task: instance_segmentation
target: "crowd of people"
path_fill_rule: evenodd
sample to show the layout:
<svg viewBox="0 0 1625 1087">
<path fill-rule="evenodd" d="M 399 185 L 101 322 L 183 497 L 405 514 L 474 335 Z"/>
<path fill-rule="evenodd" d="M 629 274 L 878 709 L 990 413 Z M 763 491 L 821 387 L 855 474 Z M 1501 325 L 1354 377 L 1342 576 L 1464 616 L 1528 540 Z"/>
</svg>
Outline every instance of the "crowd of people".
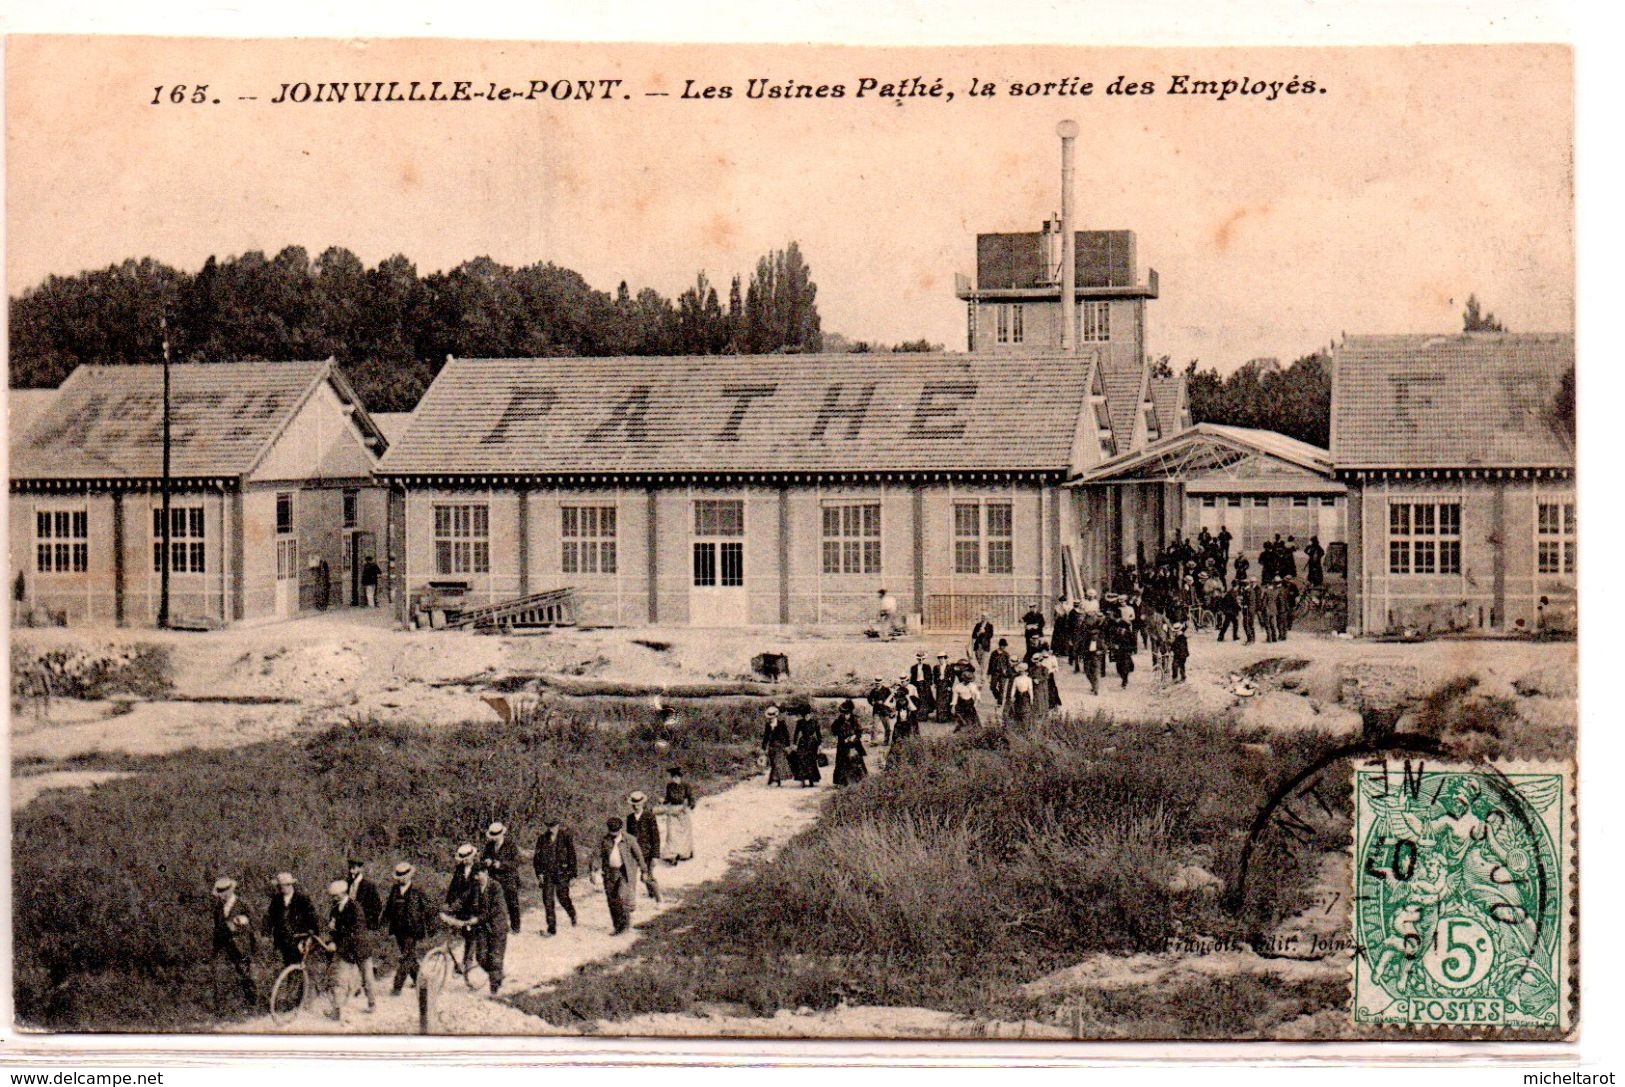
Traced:
<svg viewBox="0 0 1625 1087">
<path fill-rule="evenodd" d="M 362 859 L 350 859 L 345 876 L 326 884 L 327 909 L 320 911 L 292 872 L 279 872 L 272 881 L 262 923 L 258 925 L 234 878 L 223 875 L 214 885 L 212 954 L 234 972 L 245 1005 L 255 1007 L 262 997 L 257 959 L 260 937 L 268 938 L 280 969 L 303 961 L 315 946 L 332 955 L 335 968 L 327 1016 L 338 1021 L 356 992 L 364 994 L 368 1014 L 376 1010 L 375 975 L 379 940 L 392 939 L 398 953 L 391 994 L 399 997 L 408 981 L 416 986 L 424 943 L 444 928 L 460 939 L 464 968 L 483 968 L 492 996 L 502 988 L 508 939 L 521 931 L 520 895 L 523 860 L 515 834 L 501 821 L 490 823 L 479 848 L 470 842 L 457 846 L 443 893 L 426 887 L 413 862 L 398 860 L 388 892 L 380 892 Z M 662 805 L 651 805 L 642 790 L 628 795 L 626 815 L 607 818 L 604 832 L 589 855 L 589 879 L 603 889 L 614 935 L 628 932 L 640 884 L 654 901 L 661 900 L 656 865 L 674 866 L 694 857 L 691 815 L 699 798 L 679 767 L 671 767 Z M 573 928 L 579 920 L 570 887 L 579 875 L 579 859 L 573 836 L 557 817 L 547 816 L 529 856 L 542 902 L 546 937 L 557 936 L 561 911 Z"/>
</svg>

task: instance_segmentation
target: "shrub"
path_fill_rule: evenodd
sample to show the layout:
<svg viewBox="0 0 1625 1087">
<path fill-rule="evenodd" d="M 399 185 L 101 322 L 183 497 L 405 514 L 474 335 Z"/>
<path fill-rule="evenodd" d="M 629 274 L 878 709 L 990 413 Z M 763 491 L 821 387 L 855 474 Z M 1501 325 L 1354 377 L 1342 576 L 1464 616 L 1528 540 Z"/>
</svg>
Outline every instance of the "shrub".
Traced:
<svg viewBox="0 0 1625 1087">
<path fill-rule="evenodd" d="M 42 695 L 87 699 L 102 699 L 121 694 L 152 698 L 169 694 L 172 688 L 172 669 L 168 648 L 150 644 L 134 644 L 93 649 L 77 646 L 40 650 L 14 645 L 11 666 L 14 704 L 25 697 Z"/>
</svg>

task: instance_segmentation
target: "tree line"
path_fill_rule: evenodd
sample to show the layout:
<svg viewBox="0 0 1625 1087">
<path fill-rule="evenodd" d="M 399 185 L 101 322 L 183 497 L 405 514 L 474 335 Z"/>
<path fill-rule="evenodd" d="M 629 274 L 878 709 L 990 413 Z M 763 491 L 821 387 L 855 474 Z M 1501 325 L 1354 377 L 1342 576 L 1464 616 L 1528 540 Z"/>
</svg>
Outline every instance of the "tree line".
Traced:
<svg viewBox="0 0 1625 1087">
<path fill-rule="evenodd" d="M 313 260 L 297 245 L 269 257 L 259 251 L 208 260 L 195 274 L 146 257 L 70 276 L 53 276 L 10 300 L 10 385 L 21 388 L 58 386 L 79 364 L 136 364 L 160 362 L 166 343 L 175 362 L 336 358 L 374 411 L 412 409 L 448 355 L 463 357 L 603 356 L 815 352 L 823 348 L 816 284 L 796 241 L 783 248 L 760 257 L 747 282 L 733 275 L 725 307 L 704 271 L 674 301 L 647 287 L 634 294 L 623 280 L 613 294 L 593 289 L 578 272 L 547 262 L 515 268 L 481 256 L 447 271 L 421 275 L 413 261 L 398 253 L 369 268 L 350 250 L 331 246 Z"/>
</svg>

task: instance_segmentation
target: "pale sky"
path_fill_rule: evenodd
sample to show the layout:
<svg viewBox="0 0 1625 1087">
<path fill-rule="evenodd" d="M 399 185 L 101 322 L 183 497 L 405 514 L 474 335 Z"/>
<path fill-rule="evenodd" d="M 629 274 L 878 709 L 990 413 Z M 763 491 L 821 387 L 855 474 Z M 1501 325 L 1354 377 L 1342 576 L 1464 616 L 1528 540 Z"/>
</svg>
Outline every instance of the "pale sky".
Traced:
<svg viewBox="0 0 1625 1087">
<path fill-rule="evenodd" d="M 401 251 L 427 273 L 483 254 L 512 265 L 547 260 L 578 270 L 597 289 L 651 286 L 674 298 L 702 268 L 721 289 L 765 252 L 796 238 L 813 269 L 825 329 L 856 339 L 930 339 L 962 351 L 965 319 L 952 274 L 973 272 L 977 232 L 1034 230 L 1059 204 L 1059 119 L 1079 121 L 1078 227 L 1135 230 L 1141 267 L 1159 270 L 1163 297 L 1147 305 L 1148 350 L 1227 369 L 1257 355 L 1290 359 L 1346 334 L 1454 330 L 1469 290 L 1516 331 L 1573 329 L 1572 75 L 1567 49 L 1519 46 L 1286 50 L 920 49 L 555 45 L 459 42 L 247 42 L 146 39 L 13 39 L 7 46 L 7 290 L 140 255 L 196 270 L 208 255 L 341 244 L 370 264 Z M 475 90 L 557 79 L 624 79 L 610 101 L 271 105 L 284 82 L 470 80 Z M 1266 99 L 1167 94 L 1173 75 L 1218 79 L 1315 80 L 1327 93 Z M 846 85 L 845 99 L 777 102 L 744 98 L 749 79 Z M 955 100 L 855 98 L 861 77 L 893 82 L 918 75 L 955 93 Z M 1071 78 L 1095 83 L 1092 96 L 1009 97 L 1008 84 Z M 209 84 L 204 105 L 150 105 L 156 86 Z M 685 80 L 734 87 L 730 100 L 682 101 Z M 1117 75 L 1154 82 L 1158 93 L 1130 98 L 1104 94 Z M 971 77 L 996 84 L 997 98 L 970 98 Z"/>
</svg>

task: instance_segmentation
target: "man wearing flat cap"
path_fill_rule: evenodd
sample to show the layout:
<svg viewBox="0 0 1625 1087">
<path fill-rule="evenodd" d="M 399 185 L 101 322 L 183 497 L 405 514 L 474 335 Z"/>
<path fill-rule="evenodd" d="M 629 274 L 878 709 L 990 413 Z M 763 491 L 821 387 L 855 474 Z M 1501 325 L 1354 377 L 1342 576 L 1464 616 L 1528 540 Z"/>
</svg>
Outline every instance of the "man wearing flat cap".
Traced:
<svg viewBox="0 0 1625 1087">
<path fill-rule="evenodd" d="M 307 895 L 297 887 L 297 881 L 291 872 L 281 872 L 276 875 L 269 901 L 265 921 L 265 929 L 285 966 L 301 962 L 302 954 L 299 944 L 304 937 L 317 933 L 320 927 L 314 907 Z"/>
<path fill-rule="evenodd" d="M 474 903 L 473 927 L 469 931 L 476 935 L 477 960 L 487 973 L 490 994 L 495 995 L 503 982 L 506 943 L 510 930 L 509 920 L 512 910 L 505 900 L 504 888 L 495 878 L 495 871 L 489 861 L 476 866 L 476 892 Z"/>
<path fill-rule="evenodd" d="M 646 879 L 647 862 L 634 837 L 624 833 L 622 819 L 611 816 L 607 821 L 607 830 L 593 856 L 591 876 L 594 883 L 602 883 L 611 917 L 613 934 L 619 935 L 628 931 L 635 906 L 636 882 Z"/>
<path fill-rule="evenodd" d="M 417 985 L 419 962 L 417 944 L 429 936 L 434 918 L 428 898 L 415 883 L 415 868 L 408 862 L 402 861 L 395 866 L 394 882 L 382 912 L 382 924 L 397 943 L 399 957 L 392 988 L 392 995 L 399 996 L 408 978 Z"/>
<path fill-rule="evenodd" d="M 573 839 L 568 829 L 563 827 L 556 816 L 548 815 L 544 821 L 545 830 L 538 839 L 533 858 L 533 866 L 541 893 L 545 915 L 547 936 L 557 934 L 557 916 L 555 903 L 563 908 L 573 928 L 577 922 L 577 914 L 570 895 L 570 883 L 578 875 L 578 863 Z"/>
<path fill-rule="evenodd" d="M 236 974 L 244 1003 L 251 1007 L 257 1004 L 258 996 L 253 967 L 255 944 L 254 926 L 245 904 L 236 894 L 237 882 L 229 877 L 221 877 L 215 882 L 213 890 L 212 918 L 213 922 L 212 953 L 215 959 L 223 958 Z"/>
<path fill-rule="evenodd" d="M 519 898 L 520 880 L 520 858 L 517 843 L 502 822 L 493 822 L 489 827 L 480 860 L 489 867 L 492 876 L 501 886 L 505 899 L 510 931 L 517 933 L 521 930 Z"/>
</svg>

